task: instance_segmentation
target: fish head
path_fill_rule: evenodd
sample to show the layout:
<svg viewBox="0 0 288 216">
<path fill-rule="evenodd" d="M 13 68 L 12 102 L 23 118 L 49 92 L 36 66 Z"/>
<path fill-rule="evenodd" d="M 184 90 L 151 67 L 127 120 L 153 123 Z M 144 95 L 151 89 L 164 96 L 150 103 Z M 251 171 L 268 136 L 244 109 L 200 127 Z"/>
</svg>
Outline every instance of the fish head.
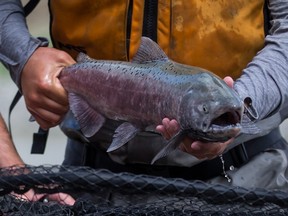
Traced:
<svg viewBox="0 0 288 216">
<path fill-rule="evenodd" d="M 200 73 L 195 81 L 187 91 L 182 100 L 179 113 L 181 130 L 185 131 L 192 139 L 210 142 L 225 141 L 237 135 L 240 131 L 241 127 L 240 123 L 243 115 L 244 105 L 240 98 L 233 89 L 232 89 L 221 79 L 209 73 Z"/>
</svg>

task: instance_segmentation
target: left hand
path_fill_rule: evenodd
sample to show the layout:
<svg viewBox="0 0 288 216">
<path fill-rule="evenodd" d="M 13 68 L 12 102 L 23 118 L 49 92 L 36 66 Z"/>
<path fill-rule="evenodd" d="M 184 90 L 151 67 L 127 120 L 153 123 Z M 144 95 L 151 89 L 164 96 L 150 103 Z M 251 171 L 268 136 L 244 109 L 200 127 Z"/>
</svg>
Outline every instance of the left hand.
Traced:
<svg viewBox="0 0 288 216">
<path fill-rule="evenodd" d="M 188 137 L 185 137 L 183 141 L 181 143 L 179 147 L 179 149 L 192 155 L 199 159 L 212 159 L 222 154 L 227 147 L 232 141 L 233 143 L 234 138 L 232 138 L 225 142 L 210 142 L 210 143 L 194 140 Z M 173 119 L 171 120 L 167 118 L 163 118 L 162 125 L 157 125 L 156 130 L 162 134 L 164 138 L 168 140 L 169 139 L 178 132 L 180 128 L 178 123 L 177 121 Z"/>
<path fill-rule="evenodd" d="M 44 198 L 50 201 L 54 201 L 60 203 L 58 204 L 66 205 L 70 205 L 70 206 L 74 205 L 75 201 L 70 195 L 63 193 L 45 194 L 38 194 L 32 189 L 31 189 L 22 195 L 14 193 L 11 194 L 17 198 L 29 201 L 38 201 Z"/>
<path fill-rule="evenodd" d="M 225 142 L 210 142 L 210 143 L 198 141 L 199 140 L 193 140 L 189 137 L 185 137 L 179 147 L 182 151 L 186 152 L 194 156 L 199 159 L 212 159 L 222 154 L 229 144 L 233 142 L 234 138 L 229 139 Z M 157 131 L 162 134 L 164 138 L 168 140 L 169 139 L 173 137 L 180 129 L 178 122 L 174 119 L 171 120 L 165 117 L 162 121 L 162 125 L 158 125 L 156 128 Z M 225 77 L 224 80 L 228 86 L 232 88 L 234 82 L 232 78 L 230 77 Z"/>
</svg>

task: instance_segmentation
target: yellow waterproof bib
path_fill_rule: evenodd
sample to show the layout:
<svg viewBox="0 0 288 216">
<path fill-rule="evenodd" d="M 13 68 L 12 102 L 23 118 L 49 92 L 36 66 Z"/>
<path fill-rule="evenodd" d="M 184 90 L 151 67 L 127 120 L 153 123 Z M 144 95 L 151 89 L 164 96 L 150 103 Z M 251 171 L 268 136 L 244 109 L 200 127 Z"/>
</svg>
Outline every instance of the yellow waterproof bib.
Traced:
<svg viewBox="0 0 288 216">
<path fill-rule="evenodd" d="M 157 42 L 171 59 L 178 62 L 208 69 L 222 77 L 229 75 L 235 78 L 239 77 L 242 71 L 264 44 L 264 31 L 263 8 L 264 0 L 173 0 L 158 0 L 157 37 Z M 52 16 L 51 23 L 51 34 L 54 46 L 69 52 L 74 58 L 80 52 L 86 52 L 91 58 L 102 59 L 127 60 L 132 58 L 138 48 L 142 30 L 144 7 L 144 0 L 101 0 L 50 0 L 50 8 Z M 132 17 L 130 39 L 127 42 L 127 21 L 129 4 L 132 4 Z"/>
</svg>

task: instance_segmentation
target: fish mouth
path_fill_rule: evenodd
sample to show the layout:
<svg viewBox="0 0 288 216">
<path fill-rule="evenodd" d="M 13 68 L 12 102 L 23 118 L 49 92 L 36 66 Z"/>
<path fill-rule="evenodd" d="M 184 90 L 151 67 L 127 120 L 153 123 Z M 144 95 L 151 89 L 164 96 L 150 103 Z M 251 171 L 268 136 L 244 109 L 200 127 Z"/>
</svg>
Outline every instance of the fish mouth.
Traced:
<svg viewBox="0 0 288 216">
<path fill-rule="evenodd" d="M 216 126 L 223 127 L 231 125 L 237 125 L 241 120 L 241 113 L 238 111 L 229 111 L 224 113 L 211 121 L 210 127 L 212 126 Z"/>
<path fill-rule="evenodd" d="M 241 129 L 241 125 L 240 124 L 241 120 L 242 112 L 236 111 L 228 111 L 213 119 L 210 124 L 206 129 L 207 130 L 199 131 L 192 131 L 190 130 L 187 135 L 193 139 L 198 140 L 205 142 L 224 142 L 238 135 Z"/>
</svg>

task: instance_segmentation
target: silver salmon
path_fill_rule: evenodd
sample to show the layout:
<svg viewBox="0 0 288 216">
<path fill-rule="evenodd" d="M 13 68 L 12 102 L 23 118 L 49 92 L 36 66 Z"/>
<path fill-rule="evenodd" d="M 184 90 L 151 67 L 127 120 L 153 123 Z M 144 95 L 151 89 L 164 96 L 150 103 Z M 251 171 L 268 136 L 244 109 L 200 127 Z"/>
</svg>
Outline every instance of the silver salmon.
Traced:
<svg viewBox="0 0 288 216">
<path fill-rule="evenodd" d="M 59 78 L 61 83 L 68 93 L 70 108 L 79 124 L 84 137 L 92 137 L 103 125 L 106 119 L 110 119 L 123 122 L 115 131 L 112 142 L 107 151 L 113 151 L 124 145 L 140 131 L 145 130 L 148 126 L 159 125 L 164 117 L 177 120 L 180 126 L 180 131 L 168 141 L 166 147 L 156 155 L 152 162 L 165 156 L 178 147 L 184 136 L 189 135 L 192 139 L 210 142 L 227 140 L 237 135 L 241 129 L 241 121 L 243 113 L 243 103 L 233 89 L 227 86 L 223 80 L 207 70 L 178 63 L 170 60 L 157 44 L 148 38 L 142 37 L 139 49 L 131 62 L 98 60 L 93 59 L 82 53 L 77 57 L 77 63 L 63 69 Z"/>
</svg>

